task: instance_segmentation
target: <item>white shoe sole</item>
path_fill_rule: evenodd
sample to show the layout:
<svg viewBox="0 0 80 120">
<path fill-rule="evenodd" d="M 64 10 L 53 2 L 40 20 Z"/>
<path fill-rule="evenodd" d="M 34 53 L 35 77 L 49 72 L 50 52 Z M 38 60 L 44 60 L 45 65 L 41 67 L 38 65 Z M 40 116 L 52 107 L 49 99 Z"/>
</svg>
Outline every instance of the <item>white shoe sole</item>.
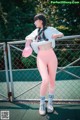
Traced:
<svg viewBox="0 0 80 120">
<path fill-rule="evenodd" d="M 47 111 L 48 113 L 52 113 L 54 110 L 55 109 L 51 106 L 52 107 L 47 106 Z"/>
<path fill-rule="evenodd" d="M 47 113 L 43 111 L 41 111 L 39 110 L 39 114 L 43 116 Z"/>
</svg>

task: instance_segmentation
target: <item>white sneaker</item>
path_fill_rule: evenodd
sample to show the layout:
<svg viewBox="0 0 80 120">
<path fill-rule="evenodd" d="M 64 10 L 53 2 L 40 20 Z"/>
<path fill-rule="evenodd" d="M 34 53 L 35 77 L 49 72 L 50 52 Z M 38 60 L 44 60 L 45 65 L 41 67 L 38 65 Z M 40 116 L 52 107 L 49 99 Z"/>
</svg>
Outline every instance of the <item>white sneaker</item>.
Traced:
<svg viewBox="0 0 80 120">
<path fill-rule="evenodd" d="M 47 111 L 48 113 L 52 113 L 54 110 L 54 108 L 52 103 L 48 103 L 47 106 Z"/>
<path fill-rule="evenodd" d="M 46 104 L 44 103 L 42 104 L 40 104 L 39 113 L 41 115 L 45 115 L 46 113 Z"/>
</svg>

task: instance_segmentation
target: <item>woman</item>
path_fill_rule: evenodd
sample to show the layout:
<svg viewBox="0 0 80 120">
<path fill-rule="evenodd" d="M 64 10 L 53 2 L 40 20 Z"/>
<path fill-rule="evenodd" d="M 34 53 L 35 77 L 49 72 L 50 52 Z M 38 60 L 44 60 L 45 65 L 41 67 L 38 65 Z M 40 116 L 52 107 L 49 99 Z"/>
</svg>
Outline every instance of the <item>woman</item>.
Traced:
<svg viewBox="0 0 80 120">
<path fill-rule="evenodd" d="M 56 72 L 58 64 L 57 58 L 55 54 L 53 49 L 55 46 L 55 39 L 59 37 L 62 37 L 63 35 L 64 34 L 58 31 L 58 30 L 53 27 L 46 27 L 46 19 L 44 15 L 43 14 L 39 14 L 34 17 L 34 23 L 36 27 L 36 29 L 29 35 L 25 37 L 27 38 L 25 38 L 27 42 L 26 41 L 26 45 L 30 45 L 30 43 L 32 47 L 37 54 L 37 66 L 41 76 L 42 80 L 41 86 L 40 89 L 40 106 L 39 111 L 40 115 L 45 115 L 46 113 L 46 107 L 45 100 L 45 96 L 47 92 L 47 87 L 48 89 L 48 93 L 49 93 L 48 97 L 47 112 L 51 113 L 51 111 L 52 113 L 54 109 L 53 106 L 53 102 L 54 92 L 55 82 Z"/>
</svg>

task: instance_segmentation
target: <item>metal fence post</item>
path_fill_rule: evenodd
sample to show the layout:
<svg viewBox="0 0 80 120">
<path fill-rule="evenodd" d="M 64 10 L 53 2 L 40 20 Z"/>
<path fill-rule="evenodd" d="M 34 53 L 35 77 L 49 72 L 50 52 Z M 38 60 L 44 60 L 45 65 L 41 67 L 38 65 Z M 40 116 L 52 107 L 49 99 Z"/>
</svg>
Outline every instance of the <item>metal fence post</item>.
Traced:
<svg viewBox="0 0 80 120">
<path fill-rule="evenodd" d="M 11 82 L 10 86 L 9 99 L 11 101 L 13 101 L 14 97 L 14 93 L 13 80 L 12 72 L 11 59 L 11 55 L 10 46 L 11 45 L 7 44 L 8 51 L 8 55 L 9 67 L 10 79 L 10 84 Z"/>
<path fill-rule="evenodd" d="M 1 43 L 0 44 L 1 45 L 0 48 L 1 52 L 0 50 L 1 53 L 2 50 L 2 56 L 0 56 L 0 76 L 1 74 L 0 79 L 0 87 L 3 91 L 4 92 L 0 93 L 0 94 L 3 98 L 7 98 L 5 99 L 1 99 L 2 101 L 5 100 L 5 101 L 8 100 L 9 86 L 9 77 L 8 70 L 7 57 L 7 53 L 6 49 L 7 51 L 5 42 Z M 6 91 L 6 95 L 4 95 L 5 93 Z M 1 85 L 2 85 L 2 86 L 1 87 Z M 4 89 L 2 89 L 2 88 L 3 88 Z M 1 54 L 0 54 L 0 55 L 1 55 Z"/>
<path fill-rule="evenodd" d="M 7 54 L 7 47 L 5 42 L 3 46 L 4 52 L 4 58 L 5 66 L 6 74 L 5 72 L 6 76 L 7 88 L 8 96 L 8 100 L 9 98 L 10 91 L 9 80 L 8 67 Z"/>
</svg>

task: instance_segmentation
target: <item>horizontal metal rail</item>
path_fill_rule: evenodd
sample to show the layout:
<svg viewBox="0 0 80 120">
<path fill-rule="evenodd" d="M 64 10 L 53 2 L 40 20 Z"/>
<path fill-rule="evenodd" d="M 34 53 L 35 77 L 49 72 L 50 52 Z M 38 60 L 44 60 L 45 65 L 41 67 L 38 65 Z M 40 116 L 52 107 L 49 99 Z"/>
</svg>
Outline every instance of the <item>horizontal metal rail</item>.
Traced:
<svg viewBox="0 0 80 120">
<path fill-rule="evenodd" d="M 57 71 L 57 74 L 60 72 L 64 71 L 65 72 L 79 79 L 80 79 L 80 76 L 78 76 L 66 70 L 64 70 L 78 61 L 80 60 L 80 58 L 79 58 L 69 64 L 63 67 L 58 67 L 59 71 Z M 17 50 L 23 52 L 21 51 L 23 50 L 18 47 L 14 45 L 17 44 L 21 44 L 26 42 L 26 40 L 22 40 L 20 41 L 16 41 L 8 42 L 8 43 L 10 46 L 11 47 Z M 80 35 L 73 35 L 71 36 L 66 36 L 59 38 L 56 39 L 56 41 L 65 40 L 63 41 L 70 40 L 68 41 L 72 40 L 73 42 L 73 39 L 77 38 L 75 39 L 80 38 Z M 22 95 L 26 93 L 32 89 L 36 87 L 42 83 L 40 81 L 39 83 L 31 87 L 27 90 L 26 90 L 15 97 L 14 99 L 16 99 Z M 36 56 L 32 55 L 32 56 L 36 58 Z M 72 45 L 73 47 L 73 44 L 69 44 Z M 61 43 L 61 45 L 62 45 L 62 44 Z M 66 43 L 66 45 L 67 45 L 67 44 Z M 78 44 L 77 43 L 77 45 L 78 45 Z"/>
<path fill-rule="evenodd" d="M 61 40 L 68 40 L 78 38 L 80 38 L 80 35 L 74 35 L 70 36 L 64 36 L 60 38 L 57 38 L 56 41 Z M 8 42 L 8 44 L 19 44 L 27 42 L 25 41 L 27 40 L 23 40 L 19 41 L 16 41 Z"/>
</svg>

